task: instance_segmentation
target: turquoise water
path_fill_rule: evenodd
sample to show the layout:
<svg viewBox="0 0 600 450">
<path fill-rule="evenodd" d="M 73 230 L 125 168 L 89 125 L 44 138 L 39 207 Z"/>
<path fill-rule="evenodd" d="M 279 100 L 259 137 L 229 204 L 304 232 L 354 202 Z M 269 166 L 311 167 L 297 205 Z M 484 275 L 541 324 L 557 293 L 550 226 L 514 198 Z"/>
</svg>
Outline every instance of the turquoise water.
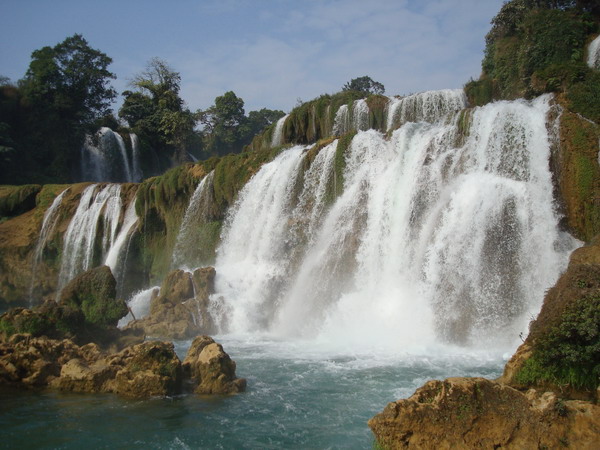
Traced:
<svg viewBox="0 0 600 450">
<path fill-rule="evenodd" d="M 266 339 L 249 341 L 243 338 L 217 337 L 237 364 L 237 375 L 248 379 L 248 391 L 236 396 L 201 397 L 192 395 L 144 400 L 130 400 L 111 395 L 91 395 L 0 391 L 0 427 L 2 431 L 1 448 L 150 448 L 155 449 L 234 448 L 263 449 L 296 448 L 321 448 L 372 449 L 373 438 L 366 422 L 390 401 L 409 396 L 428 379 L 467 375 L 494 378 L 500 374 L 503 363 L 501 355 L 462 352 L 458 350 L 434 349 L 428 354 L 385 355 L 372 352 L 359 354 L 322 349 L 313 343 L 279 342 Z M 177 351 L 183 356 L 190 342 L 177 342 Z"/>
</svg>

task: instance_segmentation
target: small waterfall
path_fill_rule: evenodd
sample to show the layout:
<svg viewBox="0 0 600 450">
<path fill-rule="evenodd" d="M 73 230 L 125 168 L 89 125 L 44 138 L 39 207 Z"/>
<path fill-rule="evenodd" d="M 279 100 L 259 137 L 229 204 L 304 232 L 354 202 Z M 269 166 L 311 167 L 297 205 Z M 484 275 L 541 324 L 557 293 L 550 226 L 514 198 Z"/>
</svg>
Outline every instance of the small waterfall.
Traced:
<svg viewBox="0 0 600 450">
<path fill-rule="evenodd" d="M 132 178 L 131 182 L 140 182 L 143 178 L 143 174 L 140 166 L 139 139 L 135 133 L 130 133 L 130 137 L 132 152 Z"/>
<path fill-rule="evenodd" d="M 81 151 L 81 175 L 83 181 L 108 182 L 135 182 L 141 180 L 141 172 L 139 166 L 139 151 L 138 147 L 137 136 L 131 135 L 132 151 L 132 163 L 130 163 L 126 147 L 122 136 L 107 127 L 102 127 L 95 136 L 87 135 Z"/>
<path fill-rule="evenodd" d="M 600 36 L 598 36 L 589 44 L 588 49 L 587 63 L 590 68 L 600 69 Z"/>
<path fill-rule="evenodd" d="M 58 285 L 58 292 L 76 275 L 93 267 L 95 258 L 99 257 L 95 253 L 95 248 L 98 244 L 96 236 L 100 228 L 102 232 L 100 248 L 102 256 L 106 255 L 115 241 L 122 209 L 121 192 L 121 186 L 117 184 L 100 185 L 94 184 L 87 187 L 83 192 L 77 209 L 65 233 L 61 261 L 61 266 Z"/>
<path fill-rule="evenodd" d="M 339 107 L 335 117 L 334 122 L 332 133 L 335 136 L 341 136 L 345 134 L 350 131 L 350 124 L 349 122 L 350 118 L 348 106 L 346 104 Z"/>
<path fill-rule="evenodd" d="M 119 321 L 118 325 L 119 329 L 124 327 L 135 318 L 136 320 L 140 320 L 148 315 L 150 311 L 150 306 L 152 298 L 157 295 L 160 288 L 158 285 L 150 288 L 138 291 L 133 294 L 127 302 L 129 309 L 133 312 L 133 316 L 129 313 Z"/>
<path fill-rule="evenodd" d="M 132 236 L 135 230 L 135 226 L 138 222 L 138 218 L 135 207 L 136 201 L 135 197 L 127 208 L 124 215 L 123 222 L 117 235 L 112 241 L 112 245 L 110 245 L 104 263 L 105 265 L 109 266 L 117 282 L 117 294 L 119 297 L 122 293 L 124 281 L 127 256 L 127 250 Z M 113 213 L 113 217 L 116 215 Z"/>
<path fill-rule="evenodd" d="M 389 132 L 407 122 L 417 122 L 424 121 L 433 123 L 441 121 L 466 107 L 467 107 L 467 99 L 462 89 L 429 91 L 412 95 L 402 98 L 392 98 L 388 106 L 387 129 Z"/>
<path fill-rule="evenodd" d="M 283 129 L 286 119 L 290 116 L 287 114 L 280 118 L 277 122 L 272 136 L 271 147 L 275 147 L 279 146 L 283 144 Z"/>
<path fill-rule="evenodd" d="M 334 145 L 323 148 L 307 169 L 306 154 L 301 147 L 290 149 L 262 168 L 243 189 L 226 222 L 216 264 L 216 294 L 211 297 L 222 332 L 269 331 L 279 336 L 295 335 L 346 346 L 374 345 L 403 351 L 442 343 L 501 347 L 512 346 L 542 303 L 544 293 L 566 266 L 569 253 L 581 244 L 558 228 L 559 221 L 552 198 L 552 178 L 548 166 L 551 141 L 546 122 L 550 108 L 550 95 L 531 101 L 500 102 L 472 109 L 469 135 L 460 140 L 458 105 L 465 102 L 461 91 L 439 91 L 397 101 L 397 123 L 404 122 L 389 138 L 374 130 L 358 132 L 345 154 L 344 192 L 324 208 L 335 154 Z"/>
<path fill-rule="evenodd" d="M 45 212 L 42 225 L 34 251 L 32 265 L 32 277 L 29 294 L 29 298 L 30 304 L 33 304 L 37 269 L 42 258 L 43 251 L 49 238 L 53 233 L 59 217 L 60 206 L 65 195 L 69 191 L 69 187 L 60 193 L 53 201 L 50 207 Z"/>
<path fill-rule="evenodd" d="M 198 260 L 198 249 L 203 243 L 204 238 L 201 227 L 211 220 L 211 213 L 210 208 L 214 201 L 213 184 L 214 171 L 212 171 L 202 179 L 195 190 L 191 198 L 180 227 L 173 253 L 172 262 L 172 266 L 178 268 L 199 266 L 204 262 Z"/>
<path fill-rule="evenodd" d="M 364 131 L 369 129 L 369 108 L 365 99 L 359 99 L 354 102 L 353 107 L 352 120 L 353 118 L 353 128 L 359 131 Z"/>
</svg>

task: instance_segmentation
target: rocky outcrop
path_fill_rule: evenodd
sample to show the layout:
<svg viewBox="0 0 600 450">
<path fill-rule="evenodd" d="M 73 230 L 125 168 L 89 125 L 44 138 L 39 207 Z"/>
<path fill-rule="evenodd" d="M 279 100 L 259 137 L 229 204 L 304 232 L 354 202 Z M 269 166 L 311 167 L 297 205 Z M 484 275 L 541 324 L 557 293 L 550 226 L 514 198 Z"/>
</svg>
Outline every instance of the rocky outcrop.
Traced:
<svg viewBox="0 0 600 450">
<path fill-rule="evenodd" d="M 151 299 L 150 313 L 147 317 L 133 322 L 128 325 L 127 329 L 143 330 L 146 335 L 156 337 L 171 339 L 188 339 L 201 334 L 211 334 L 215 332 L 215 326 L 208 309 L 209 303 L 209 297 L 214 291 L 215 268 L 210 267 L 197 269 L 192 273 L 181 270 L 173 271 L 166 277 L 161 286 L 159 294 Z"/>
<path fill-rule="evenodd" d="M 32 309 L 15 308 L 0 316 L 0 339 L 7 339 L 13 334 L 26 333 L 36 337 L 46 336 L 55 339 L 70 339 L 79 345 L 94 342 L 105 347 L 112 347 L 114 351 L 130 344 L 142 342 L 144 337 L 141 330 L 128 330 L 123 332 L 116 327 L 118 320 L 126 314 L 128 309 L 124 301 L 116 298 L 116 282 L 108 266 L 101 266 L 78 275 L 62 290 L 58 303 L 51 299 Z"/>
<path fill-rule="evenodd" d="M 556 448 L 567 447 L 581 449 L 597 448 L 597 439 L 600 434 L 600 407 L 587 402 L 577 401 L 562 401 L 554 393 L 531 390 L 524 393 L 503 384 L 481 378 L 451 378 L 444 381 L 429 381 L 409 398 L 388 404 L 384 411 L 370 420 L 369 425 L 376 437 L 378 443 L 384 448 L 453 448 L 457 449 L 492 448 L 522 449 L 527 448 Z"/>
<path fill-rule="evenodd" d="M 235 374 L 236 366 L 235 362 L 224 352 L 223 347 L 208 336 L 199 336 L 194 339 L 185 359 L 183 363 L 183 369 L 186 376 L 190 381 L 190 387 L 196 394 L 225 394 L 236 393 L 244 391 L 246 387 L 246 379 L 236 378 Z"/>
<path fill-rule="evenodd" d="M 94 343 L 78 346 L 68 339 L 57 340 L 17 333 L 0 345 L 0 384 L 19 387 L 48 388 L 62 391 L 92 393 L 112 393 L 135 398 L 146 398 L 156 396 L 168 396 L 190 391 L 202 394 L 229 394 L 244 391 L 245 380 L 235 378 L 235 364 L 217 343 L 209 337 L 203 336 L 195 340 L 183 366 L 176 354 L 172 342 L 151 341 L 130 346 L 117 353 L 104 352 Z"/>
<path fill-rule="evenodd" d="M 600 325 L 600 240 L 596 239 L 592 243 L 573 252 L 567 270 L 547 293 L 540 314 L 531 324 L 528 337 L 506 365 L 502 376 L 495 381 L 478 378 L 453 378 L 443 381 L 430 381 L 416 391 L 410 398 L 391 403 L 379 414 L 370 420 L 369 424 L 379 444 L 385 448 L 515 448 L 558 448 L 565 447 L 581 449 L 597 448 L 600 431 L 600 416 L 598 376 Z"/>
</svg>

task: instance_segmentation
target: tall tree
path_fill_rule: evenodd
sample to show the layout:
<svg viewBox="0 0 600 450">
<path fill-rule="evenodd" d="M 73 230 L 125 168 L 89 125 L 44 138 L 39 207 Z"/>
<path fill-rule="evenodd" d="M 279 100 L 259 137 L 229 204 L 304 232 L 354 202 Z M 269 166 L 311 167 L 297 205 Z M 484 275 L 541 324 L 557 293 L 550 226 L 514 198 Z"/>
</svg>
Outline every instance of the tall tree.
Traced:
<svg viewBox="0 0 600 450">
<path fill-rule="evenodd" d="M 75 34 L 53 47 L 44 47 L 32 53 L 32 60 L 24 79 L 20 83 L 25 98 L 35 106 L 55 112 L 62 118 L 71 122 L 75 125 L 88 125 L 110 112 L 110 106 L 117 94 L 110 85 L 110 80 L 116 76 L 107 69 L 113 60 L 103 53 L 90 47 L 81 34 Z"/>
</svg>

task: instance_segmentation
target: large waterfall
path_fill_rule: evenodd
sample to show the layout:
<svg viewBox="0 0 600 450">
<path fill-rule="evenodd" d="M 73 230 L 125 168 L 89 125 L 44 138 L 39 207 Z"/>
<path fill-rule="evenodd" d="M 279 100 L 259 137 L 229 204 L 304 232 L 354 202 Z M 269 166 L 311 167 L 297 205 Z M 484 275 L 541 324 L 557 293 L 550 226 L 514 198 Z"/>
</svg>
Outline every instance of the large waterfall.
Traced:
<svg viewBox="0 0 600 450">
<path fill-rule="evenodd" d="M 298 336 L 346 346 L 373 345 L 403 350 L 442 342 L 466 345 L 514 345 L 519 332 L 526 331 L 528 321 L 539 309 L 545 291 L 565 268 L 569 254 L 579 243 L 559 230 L 549 166 L 550 149 L 557 136 L 548 118 L 552 99 L 548 95 L 533 101 L 500 102 L 458 112 L 465 104 L 462 92 L 440 91 L 399 100 L 391 106 L 389 125 L 404 123 L 387 139 L 374 129 L 357 133 L 345 154 L 343 169 L 335 162 L 337 140 L 310 159 L 306 148 L 294 147 L 282 152 L 278 158 L 262 167 L 241 192 L 225 223 L 216 264 L 218 293 L 213 296 L 213 313 L 224 332 L 240 333 L 265 332 L 280 336 Z M 339 178 L 338 170 L 343 170 L 344 192 L 336 199 L 333 185 Z"/>
</svg>

